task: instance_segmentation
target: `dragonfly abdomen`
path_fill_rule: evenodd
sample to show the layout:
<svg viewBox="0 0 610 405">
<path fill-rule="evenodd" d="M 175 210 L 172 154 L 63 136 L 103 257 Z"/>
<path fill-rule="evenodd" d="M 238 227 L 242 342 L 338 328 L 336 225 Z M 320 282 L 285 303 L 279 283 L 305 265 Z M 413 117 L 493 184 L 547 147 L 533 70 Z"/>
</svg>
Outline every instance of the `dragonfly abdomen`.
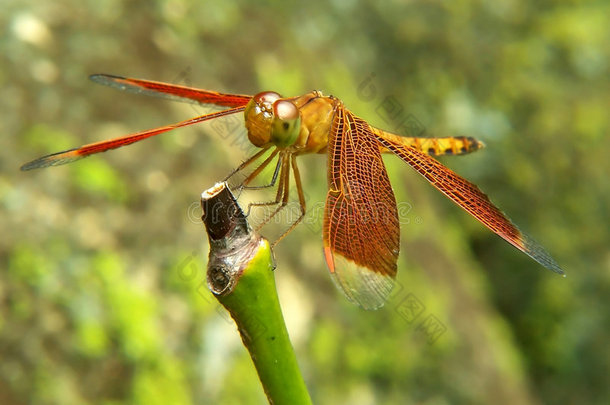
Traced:
<svg viewBox="0 0 610 405">
<path fill-rule="evenodd" d="M 474 152 L 484 147 L 483 143 L 472 137 L 459 136 L 455 137 L 440 137 L 436 138 L 420 137 L 411 137 L 401 136 L 387 132 L 374 128 L 373 130 L 382 137 L 405 146 L 408 146 L 431 156 L 454 155 L 462 155 Z M 382 153 L 386 153 L 390 152 L 386 148 L 382 147 Z"/>
</svg>

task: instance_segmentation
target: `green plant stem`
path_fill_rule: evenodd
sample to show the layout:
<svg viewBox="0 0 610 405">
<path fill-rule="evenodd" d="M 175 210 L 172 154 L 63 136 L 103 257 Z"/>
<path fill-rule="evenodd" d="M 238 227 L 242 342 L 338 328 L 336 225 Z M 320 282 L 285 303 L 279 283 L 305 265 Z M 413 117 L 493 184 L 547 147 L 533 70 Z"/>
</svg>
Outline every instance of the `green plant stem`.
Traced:
<svg viewBox="0 0 610 405">
<path fill-rule="evenodd" d="M 272 404 L 311 404 L 310 398 L 300 373 L 296 359 L 285 325 L 277 295 L 270 247 L 266 240 L 261 240 L 257 253 L 245 269 L 233 292 L 225 296 L 218 296 L 218 300 L 231 314 L 237 325 L 244 344 L 249 351 L 265 391 Z"/>
<path fill-rule="evenodd" d="M 269 242 L 252 231 L 226 184 L 220 184 L 202 194 L 203 219 L 207 229 L 210 242 L 210 256 L 208 266 L 208 285 L 218 300 L 230 313 L 236 323 L 243 342 L 250 354 L 269 402 L 275 405 L 292 405 L 311 404 L 311 400 L 300 372 L 294 351 L 289 338 L 278 299 L 273 271 L 275 267 Z"/>
</svg>

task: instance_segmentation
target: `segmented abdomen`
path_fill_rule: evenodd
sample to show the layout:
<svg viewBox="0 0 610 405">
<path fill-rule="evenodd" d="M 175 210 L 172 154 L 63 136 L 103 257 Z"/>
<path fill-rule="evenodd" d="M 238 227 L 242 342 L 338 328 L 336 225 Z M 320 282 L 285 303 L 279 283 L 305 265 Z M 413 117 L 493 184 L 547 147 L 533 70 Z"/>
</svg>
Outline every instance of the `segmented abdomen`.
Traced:
<svg viewBox="0 0 610 405">
<path fill-rule="evenodd" d="M 417 150 L 432 156 L 451 155 L 458 155 L 467 154 L 478 150 L 485 146 L 483 143 L 472 137 L 459 136 L 457 137 L 441 137 L 437 138 L 419 137 L 409 137 L 397 135 L 373 128 L 373 132 L 379 132 L 381 136 L 394 142 L 411 147 Z M 382 153 L 390 152 L 387 149 L 382 147 Z"/>
</svg>

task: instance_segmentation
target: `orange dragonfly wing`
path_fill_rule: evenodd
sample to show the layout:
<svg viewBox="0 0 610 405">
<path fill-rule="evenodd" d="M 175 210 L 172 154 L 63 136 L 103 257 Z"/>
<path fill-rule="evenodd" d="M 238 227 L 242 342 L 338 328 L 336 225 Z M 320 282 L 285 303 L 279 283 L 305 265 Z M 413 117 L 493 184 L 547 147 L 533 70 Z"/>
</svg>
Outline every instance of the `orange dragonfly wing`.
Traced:
<svg viewBox="0 0 610 405">
<path fill-rule="evenodd" d="M 108 140 L 90 144 L 68 150 L 47 155 L 34 160 L 21 166 L 21 170 L 25 171 L 35 169 L 65 164 L 94 154 L 103 152 L 131 144 L 142 140 L 177 128 L 186 126 L 235 113 L 242 112 L 246 107 L 239 107 L 207 114 L 177 123 L 136 133 Z"/>
<path fill-rule="evenodd" d="M 229 94 L 177 85 L 160 82 L 130 78 L 105 74 L 95 74 L 90 76 L 90 79 L 96 83 L 108 86 L 132 93 L 163 98 L 178 101 L 200 104 L 212 104 L 227 107 L 236 107 L 245 106 L 252 97 L 252 96 L 236 94 Z"/>
<path fill-rule="evenodd" d="M 559 274 L 564 274 L 563 270 L 547 252 L 532 238 L 520 231 L 489 199 L 477 186 L 469 182 L 452 171 L 433 158 L 411 147 L 399 144 L 377 133 L 377 138 L 382 147 L 386 148 L 402 159 L 429 181 L 437 189 L 495 233 L 545 267 Z"/>
<path fill-rule="evenodd" d="M 380 147 L 367 123 L 347 110 L 338 102 L 329 139 L 328 152 L 328 178 L 329 190 L 327 194 L 323 230 L 323 237 L 325 258 L 334 281 L 351 301 L 366 309 L 374 309 L 383 305 L 391 291 L 396 275 L 400 233 L 395 197 L 381 155 Z"/>
</svg>

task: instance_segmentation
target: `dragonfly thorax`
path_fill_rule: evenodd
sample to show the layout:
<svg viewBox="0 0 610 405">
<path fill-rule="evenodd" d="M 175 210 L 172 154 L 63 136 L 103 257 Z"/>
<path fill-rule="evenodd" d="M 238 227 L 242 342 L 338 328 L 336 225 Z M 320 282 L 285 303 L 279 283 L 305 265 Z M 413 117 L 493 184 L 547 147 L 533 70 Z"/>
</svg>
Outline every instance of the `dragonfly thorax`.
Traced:
<svg viewBox="0 0 610 405">
<path fill-rule="evenodd" d="M 283 99 L 278 93 L 268 91 L 257 94 L 249 101 L 244 111 L 245 123 L 248 133 L 248 137 L 251 143 L 258 147 L 263 147 L 271 143 L 280 148 L 284 148 L 294 144 L 298 137 L 301 125 L 301 119 L 300 112 L 293 102 L 287 99 Z"/>
</svg>

